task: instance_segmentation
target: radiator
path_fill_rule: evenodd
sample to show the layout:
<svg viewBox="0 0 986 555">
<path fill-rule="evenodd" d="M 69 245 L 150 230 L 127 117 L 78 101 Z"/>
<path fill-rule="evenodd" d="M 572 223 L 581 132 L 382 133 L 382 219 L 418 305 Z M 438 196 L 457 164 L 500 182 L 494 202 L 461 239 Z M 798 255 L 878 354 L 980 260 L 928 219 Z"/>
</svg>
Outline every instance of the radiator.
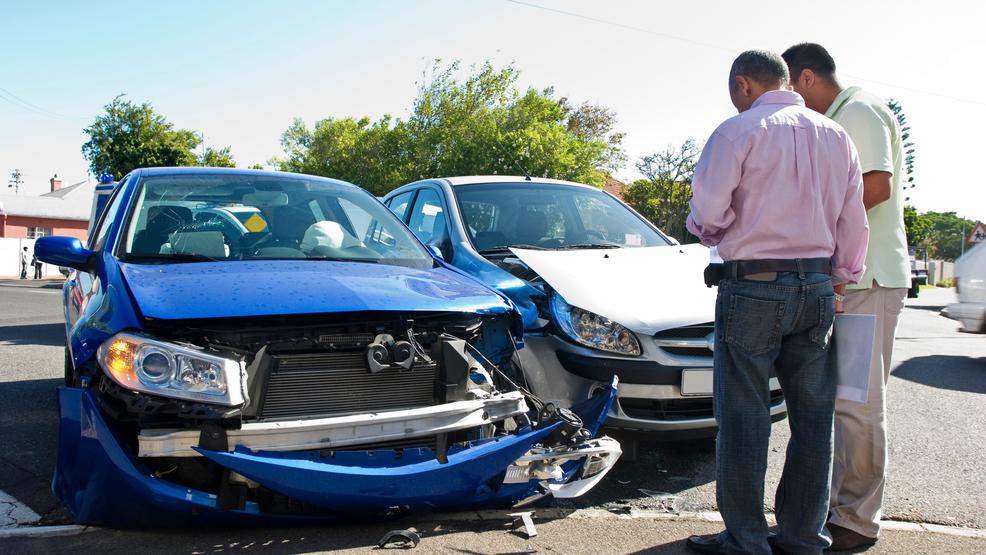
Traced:
<svg viewBox="0 0 986 555">
<path fill-rule="evenodd" d="M 259 419 L 278 419 L 332 416 L 357 413 L 377 412 L 435 405 L 435 383 L 438 367 L 434 365 L 415 367 L 410 370 L 387 369 L 374 374 L 369 373 L 364 351 L 274 355 L 258 415 Z"/>
</svg>

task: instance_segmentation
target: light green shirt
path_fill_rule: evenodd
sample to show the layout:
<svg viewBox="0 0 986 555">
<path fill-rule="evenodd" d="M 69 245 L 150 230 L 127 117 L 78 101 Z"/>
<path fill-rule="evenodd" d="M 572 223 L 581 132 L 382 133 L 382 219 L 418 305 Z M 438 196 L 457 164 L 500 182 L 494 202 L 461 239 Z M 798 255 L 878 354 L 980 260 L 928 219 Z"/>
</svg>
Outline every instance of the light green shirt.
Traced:
<svg viewBox="0 0 986 555">
<path fill-rule="evenodd" d="M 891 288 L 907 288 L 911 286 L 909 259 L 903 216 L 904 203 L 903 184 L 903 151 L 899 124 L 895 116 L 881 99 L 856 87 L 849 87 L 839 94 L 825 114 L 841 125 L 848 133 L 858 150 L 861 172 L 883 171 L 892 173 L 891 183 L 892 189 L 890 198 L 868 210 L 869 238 L 864 273 L 858 284 L 847 286 L 851 289 L 869 289 L 875 284 Z"/>
</svg>

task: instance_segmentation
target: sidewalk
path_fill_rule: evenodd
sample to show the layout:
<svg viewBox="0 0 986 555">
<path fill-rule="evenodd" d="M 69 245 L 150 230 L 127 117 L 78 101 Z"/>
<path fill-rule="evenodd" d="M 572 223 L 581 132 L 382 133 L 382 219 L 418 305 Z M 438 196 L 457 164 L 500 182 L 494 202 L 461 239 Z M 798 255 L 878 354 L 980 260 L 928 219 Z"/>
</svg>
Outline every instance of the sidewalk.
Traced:
<svg viewBox="0 0 986 555">
<path fill-rule="evenodd" d="M 66 278 L 58 274 L 58 276 L 50 276 L 35 280 L 30 278 L 26 279 L 20 279 L 15 276 L 0 276 L 0 286 L 34 288 L 60 289 Z"/>
<path fill-rule="evenodd" d="M 528 539 L 521 522 L 514 523 L 507 511 L 442 515 L 382 523 L 298 528 L 207 530 L 184 530 L 145 532 L 94 529 L 69 537 L 23 538 L 0 539 L 0 552 L 73 552 L 132 553 L 135 544 L 145 553 L 183 552 L 202 553 L 237 551 L 265 553 L 369 553 L 375 551 L 376 542 L 389 530 L 405 528 L 416 530 L 421 538 L 420 544 L 410 551 L 417 553 L 521 553 L 554 552 L 560 553 L 687 554 L 684 541 L 690 534 L 714 534 L 723 528 L 716 512 L 681 515 L 641 512 L 630 515 L 615 515 L 602 510 L 584 510 L 571 513 L 554 509 L 535 510 L 534 521 L 538 535 Z M 889 523 L 880 541 L 864 553 L 876 555 L 940 553 L 975 554 L 986 552 L 986 531 L 923 526 L 909 523 Z"/>
</svg>

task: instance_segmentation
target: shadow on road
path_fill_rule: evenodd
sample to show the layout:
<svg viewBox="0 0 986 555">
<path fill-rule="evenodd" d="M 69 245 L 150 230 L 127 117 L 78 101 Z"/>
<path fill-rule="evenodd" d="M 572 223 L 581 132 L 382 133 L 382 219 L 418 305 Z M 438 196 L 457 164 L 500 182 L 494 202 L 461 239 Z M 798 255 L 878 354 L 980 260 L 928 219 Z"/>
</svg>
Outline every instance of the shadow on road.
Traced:
<svg viewBox="0 0 986 555">
<path fill-rule="evenodd" d="M 920 384 L 943 389 L 976 393 L 986 394 L 986 357 L 978 358 L 949 355 L 933 355 L 929 356 L 917 357 L 905 361 L 892 372 L 893 376 Z"/>
<path fill-rule="evenodd" d="M 907 305 L 906 308 L 909 309 L 920 310 L 932 312 L 939 313 L 945 308 L 945 305 Z"/>
<path fill-rule="evenodd" d="M 62 346 L 65 340 L 65 326 L 61 323 L 50 323 L 48 324 L 37 324 L 15 325 L 0 327 L 0 344 L 13 345 L 29 345 Z"/>
<path fill-rule="evenodd" d="M 26 504 L 50 523 L 66 523 L 67 517 L 61 505 L 50 491 L 50 484 L 56 457 L 58 416 L 56 389 L 63 381 L 59 379 L 0 382 L 0 437 L 4 446 L 0 453 L 0 488 Z"/>
</svg>

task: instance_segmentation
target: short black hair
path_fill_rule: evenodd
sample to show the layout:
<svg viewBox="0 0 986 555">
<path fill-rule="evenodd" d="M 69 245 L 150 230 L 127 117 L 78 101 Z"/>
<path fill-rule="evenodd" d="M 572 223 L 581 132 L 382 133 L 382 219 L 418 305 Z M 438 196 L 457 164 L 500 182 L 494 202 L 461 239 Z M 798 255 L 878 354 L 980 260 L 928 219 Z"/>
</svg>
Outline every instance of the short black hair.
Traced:
<svg viewBox="0 0 986 555">
<path fill-rule="evenodd" d="M 831 81 L 835 80 L 836 65 L 834 60 L 827 50 L 819 44 L 806 42 L 792 46 L 785 51 L 782 56 L 788 67 L 791 76 L 796 80 L 801 74 L 804 69 L 808 69 L 818 75 Z"/>
<path fill-rule="evenodd" d="M 749 50 L 740 54 L 734 61 L 731 67 L 729 78 L 731 88 L 735 86 L 735 77 L 741 75 L 745 76 L 762 85 L 769 86 L 785 86 L 789 81 L 788 69 L 782 58 L 775 52 L 764 50 Z"/>
</svg>

